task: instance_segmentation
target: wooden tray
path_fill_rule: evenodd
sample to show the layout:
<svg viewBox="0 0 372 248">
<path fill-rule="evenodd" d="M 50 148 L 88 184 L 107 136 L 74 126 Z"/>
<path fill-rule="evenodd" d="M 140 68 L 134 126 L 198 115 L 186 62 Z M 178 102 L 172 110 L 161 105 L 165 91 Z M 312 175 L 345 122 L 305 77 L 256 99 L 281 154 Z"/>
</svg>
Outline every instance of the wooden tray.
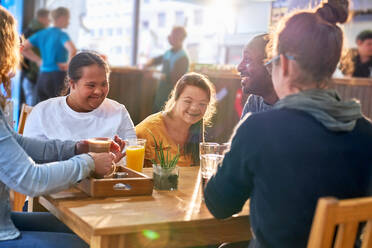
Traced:
<svg viewBox="0 0 372 248">
<path fill-rule="evenodd" d="M 82 180 L 76 187 L 86 193 L 92 197 L 99 197 L 122 196 L 149 195 L 152 195 L 153 187 L 153 179 L 143 174 L 128 168 L 124 167 L 119 167 L 118 171 L 123 172 L 127 172 L 128 176 L 124 178 L 102 178 L 104 179 L 89 178 Z"/>
</svg>

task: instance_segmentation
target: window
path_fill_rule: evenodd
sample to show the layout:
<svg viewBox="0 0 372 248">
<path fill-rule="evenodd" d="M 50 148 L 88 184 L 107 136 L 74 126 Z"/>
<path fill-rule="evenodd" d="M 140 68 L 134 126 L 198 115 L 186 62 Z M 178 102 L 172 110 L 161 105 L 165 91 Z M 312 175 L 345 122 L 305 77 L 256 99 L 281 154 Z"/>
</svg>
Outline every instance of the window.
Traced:
<svg viewBox="0 0 372 248">
<path fill-rule="evenodd" d="M 185 16 L 183 11 L 176 11 L 175 15 L 176 21 L 175 19 L 175 24 L 180 26 L 184 26 L 185 24 Z"/>
<path fill-rule="evenodd" d="M 203 11 L 204 10 L 198 9 L 194 11 L 194 25 L 203 25 Z"/>
<path fill-rule="evenodd" d="M 119 37 L 120 36 L 123 34 L 123 30 L 120 26 L 118 29 L 117 27 L 116 33 Z"/>
<path fill-rule="evenodd" d="M 108 36 L 112 36 L 113 34 L 113 29 L 112 28 L 108 28 L 106 31 L 106 32 Z"/>
<path fill-rule="evenodd" d="M 165 13 L 159 13 L 158 16 L 158 26 L 161 27 L 165 27 L 166 20 L 166 16 Z"/>
</svg>

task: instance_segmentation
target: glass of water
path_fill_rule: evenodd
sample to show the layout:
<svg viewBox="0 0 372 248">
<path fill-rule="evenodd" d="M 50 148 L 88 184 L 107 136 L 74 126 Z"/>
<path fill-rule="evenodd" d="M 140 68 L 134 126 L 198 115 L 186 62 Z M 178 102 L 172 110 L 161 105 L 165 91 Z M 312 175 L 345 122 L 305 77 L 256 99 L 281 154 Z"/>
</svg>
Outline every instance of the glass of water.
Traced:
<svg viewBox="0 0 372 248">
<path fill-rule="evenodd" d="M 199 147 L 200 149 L 200 168 L 203 188 L 204 188 L 206 183 L 216 172 L 219 165 L 222 161 L 224 157 L 225 152 L 230 148 L 230 144 L 228 143 L 221 144 L 208 142 L 202 142 Z"/>
</svg>

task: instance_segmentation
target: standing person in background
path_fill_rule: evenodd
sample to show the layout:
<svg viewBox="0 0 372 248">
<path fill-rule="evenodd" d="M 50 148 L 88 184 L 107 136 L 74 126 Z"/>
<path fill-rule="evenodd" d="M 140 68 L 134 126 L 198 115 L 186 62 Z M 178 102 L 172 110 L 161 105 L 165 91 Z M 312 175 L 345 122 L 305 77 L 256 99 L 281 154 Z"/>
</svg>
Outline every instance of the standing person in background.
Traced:
<svg viewBox="0 0 372 248">
<path fill-rule="evenodd" d="M 68 34 L 61 30 L 68 27 L 70 15 L 68 8 L 60 7 L 51 12 L 54 26 L 38 32 L 31 36 L 25 43 L 23 51 L 23 55 L 27 58 L 37 63 L 40 67 L 40 73 L 36 84 L 39 101 L 43 101 L 53 97 L 59 96 L 63 87 L 69 61 L 76 53 L 76 49 Z M 32 50 L 33 47 L 37 47 L 40 51 L 41 57 L 37 56 Z"/>
<path fill-rule="evenodd" d="M 176 84 L 179 79 L 188 71 L 189 65 L 189 59 L 187 53 L 183 47 L 183 43 L 187 35 L 185 28 L 180 26 L 174 26 L 171 33 L 168 37 L 168 41 L 172 48 L 163 55 L 150 60 L 145 66 L 146 67 L 162 64 L 162 69 L 163 77 L 160 82 L 157 89 L 153 107 L 153 113 L 160 111 L 167 100 L 168 96 L 173 88 Z"/>
<path fill-rule="evenodd" d="M 264 65 L 264 61 L 267 57 L 265 50 L 265 48 L 269 40 L 268 34 L 263 34 L 254 37 L 244 48 L 242 61 L 240 63 L 237 68 L 240 73 L 242 89 L 245 94 L 250 94 L 245 104 L 241 118 L 242 118 L 249 112 L 254 113 L 266 111 L 272 108 L 273 104 L 277 102 L 278 98 L 273 86 L 271 76 Z"/>
<path fill-rule="evenodd" d="M 348 18 L 349 1 L 345 0 L 325 0 L 316 10 L 298 11 L 281 19 L 277 29 L 273 36 L 272 58 L 269 62 L 272 66 L 272 78 L 274 87 L 279 99 L 271 111 L 254 114 L 246 117 L 237 129 L 232 139 L 231 146 L 216 174 L 211 178 L 204 189 L 205 203 L 212 214 L 218 218 L 226 218 L 240 211 L 249 198 L 250 223 L 254 235 L 249 247 L 305 248 L 307 243 L 317 202 L 320 197 L 329 196 L 342 199 L 368 196 L 372 194 L 372 124 L 362 116 L 360 104 L 354 100 L 341 100 L 336 91 L 329 88 L 329 83 L 340 59 L 343 45 L 343 32 L 338 24 L 345 23 Z"/>
<path fill-rule="evenodd" d="M 36 85 L 37 80 L 39 72 L 39 66 L 34 62 L 24 58 L 22 65 L 22 87 L 25 100 L 26 104 L 33 106 L 37 103 L 37 94 L 35 85 Z M 35 33 L 43 29 L 48 27 L 50 23 L 49 14 L 49 10 L 45 9 L 39 9 L 36 14 L 36 18 L 33 19 L 27 27 L 23 34 L 25 38 L 28 38 Z M 38 48 L 34 47 L 32 51 L 40 57 L 40 52 Z"/>
<path fill-rule="evenodd" d="M 344 74 L 349 76 L 356 77 L 372 78 L 372 30 L 365 30 L 358 34 L 356 39 L 357 49 L 351 49 L 346 55 L 343 59 L 341 65 L 341 69 Z"/>
</svg>

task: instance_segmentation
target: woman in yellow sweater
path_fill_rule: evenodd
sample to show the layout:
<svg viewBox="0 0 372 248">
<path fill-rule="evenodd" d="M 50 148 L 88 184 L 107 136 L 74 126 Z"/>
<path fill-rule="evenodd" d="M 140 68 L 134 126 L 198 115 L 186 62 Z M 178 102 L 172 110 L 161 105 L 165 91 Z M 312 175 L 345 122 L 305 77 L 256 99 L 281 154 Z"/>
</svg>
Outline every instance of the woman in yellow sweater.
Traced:
<svg viewBox="0 0 372 248">
<path fill-rule="evenodd" d="M 170 98 L 165 105 L 164 110 L 149 116 L 136 126 L 136 133 L 138 138 L 143 138 L 147 139 L 145 151 L 145 167 L 151 166 L 151 159 L 155 159 L 155 146 L 153 138 L 149 130 L 150 130 L 158 141 L 162 141 L 165 149 L 167 149 L 172 157 L 177 154 L 177 147 L 179 144 L 181 155 L 177 166 L 187 166 L 198 165 L 199 161 L 199 143 L 203 138 L 204 125 L 209 124 L 212 117 L 215 112 L 215 89 L 212 83 L 206 77 L 201 74 L 195 73 L 187 73 L 177 83 L 171 93 Z"/>
</svg>

